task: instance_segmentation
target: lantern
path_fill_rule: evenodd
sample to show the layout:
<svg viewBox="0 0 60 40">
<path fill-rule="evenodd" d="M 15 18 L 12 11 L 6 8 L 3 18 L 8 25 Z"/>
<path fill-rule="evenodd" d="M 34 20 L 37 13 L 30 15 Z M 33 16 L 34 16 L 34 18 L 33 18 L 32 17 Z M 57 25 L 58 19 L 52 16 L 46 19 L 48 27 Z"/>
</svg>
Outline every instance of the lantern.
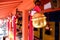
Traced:
<svg viewBox="0 0 60 40">
<path fill-rule="evenodd" d="M 35 28 L 41 28 L 46 26 L 46 16 L 45 18 L 44 14 L 40 13 L 35 13 L 32 17 L 32 23 Z"/>
</svg>

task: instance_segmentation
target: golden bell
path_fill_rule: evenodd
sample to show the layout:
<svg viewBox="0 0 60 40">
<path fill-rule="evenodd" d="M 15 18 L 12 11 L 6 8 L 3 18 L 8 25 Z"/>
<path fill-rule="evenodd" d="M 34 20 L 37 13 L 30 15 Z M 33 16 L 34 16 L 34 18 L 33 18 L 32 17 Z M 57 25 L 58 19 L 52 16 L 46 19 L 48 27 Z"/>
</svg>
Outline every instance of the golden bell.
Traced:
<svg viewBox="0 0 60 40">
<path fill-rule="evenodd" d="M 46 26 L 46 16 L 45 18 L 44 14 L 36 13 L 32 16 L 32 23 L 35 28 L 41 28 Z"/>
</svg>

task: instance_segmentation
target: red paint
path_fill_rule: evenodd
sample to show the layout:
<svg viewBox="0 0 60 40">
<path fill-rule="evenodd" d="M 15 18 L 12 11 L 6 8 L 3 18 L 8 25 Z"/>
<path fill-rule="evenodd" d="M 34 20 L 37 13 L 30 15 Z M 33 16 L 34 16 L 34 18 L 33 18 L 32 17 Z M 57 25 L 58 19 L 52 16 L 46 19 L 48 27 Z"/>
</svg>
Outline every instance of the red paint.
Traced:
<svg viewBox="0 0 60 40">
<path fill-rule="evenodd" d="M 33 33 L 34 35 L 33 30 L 32 19 L 31 21 L 32 17 L 30 14 L 30 22 L 29 33 L 29 40 L 33 40 L 34 38 L 34 36 Z"/>
<path fill-rule="evenodd" d="M 16 40 L 16 20 L 15 16 L 13 20 L 14 30 L 14 40 Z"/>
</svg>

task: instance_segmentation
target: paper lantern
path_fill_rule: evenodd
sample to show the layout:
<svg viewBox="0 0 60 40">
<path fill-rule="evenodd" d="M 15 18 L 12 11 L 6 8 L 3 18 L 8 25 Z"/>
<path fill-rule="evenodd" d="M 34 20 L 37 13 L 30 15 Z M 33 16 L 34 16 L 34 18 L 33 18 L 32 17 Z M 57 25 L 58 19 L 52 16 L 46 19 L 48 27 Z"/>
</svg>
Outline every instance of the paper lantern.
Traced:
<svg viewBox="0 0 60 40">
<path fill-rule="evenodd" d="M 45 18 L 44 14 L 40 13 L 35 13 L 32 17 L 32 23 L 35 28 L 41 28 L 46 26 L 46 16 Z"/>
</svg>

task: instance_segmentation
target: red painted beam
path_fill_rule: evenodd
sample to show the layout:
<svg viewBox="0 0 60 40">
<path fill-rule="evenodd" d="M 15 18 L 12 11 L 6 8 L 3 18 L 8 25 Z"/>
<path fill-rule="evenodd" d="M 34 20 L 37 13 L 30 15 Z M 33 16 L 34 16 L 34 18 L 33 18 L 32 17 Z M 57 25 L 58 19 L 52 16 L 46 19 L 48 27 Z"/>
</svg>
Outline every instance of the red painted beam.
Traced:
<svg viewBox="0 0 60 40">
<path fill-rule="evenodd" d="M 42 10 L 43 13 L 50 12 L 56 11 L 60 10 L 60 8 L 53 8 L 55 9 L 49 8 L 51 9 Z"/>
</svg>

